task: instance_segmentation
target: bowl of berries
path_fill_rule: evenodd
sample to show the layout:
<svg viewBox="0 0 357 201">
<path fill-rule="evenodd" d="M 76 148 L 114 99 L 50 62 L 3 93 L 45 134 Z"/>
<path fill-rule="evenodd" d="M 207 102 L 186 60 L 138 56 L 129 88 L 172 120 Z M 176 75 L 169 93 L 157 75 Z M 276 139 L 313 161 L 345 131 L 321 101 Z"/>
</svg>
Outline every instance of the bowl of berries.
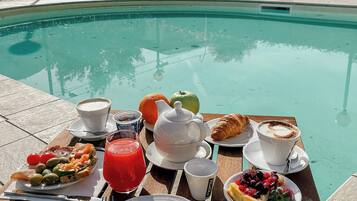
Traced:
<svg viewBox="0 0 357 201">
<path fill-rule="evenodd" d="M 258 170 L 254 169 L 249 169 L 231 176 L 225 183 L 223 188 L 225 198 L 229 201 L 302 201 L 302 196 L 301 191 L 295 183 L 289 179 L 275 172 Z"/>
</svg>

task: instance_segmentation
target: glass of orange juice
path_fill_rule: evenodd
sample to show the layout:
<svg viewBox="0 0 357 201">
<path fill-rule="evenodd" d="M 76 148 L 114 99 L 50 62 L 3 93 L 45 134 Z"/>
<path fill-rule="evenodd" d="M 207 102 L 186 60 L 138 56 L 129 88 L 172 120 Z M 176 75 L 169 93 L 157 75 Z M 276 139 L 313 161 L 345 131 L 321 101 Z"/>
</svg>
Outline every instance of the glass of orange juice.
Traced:
<svg viewBox="0 0 357 201">
<path fill-rule="evenodd" d="M 129 193 L 135 190 L 138 186 L 142 180 L 145 175 L 146 169 L 146 165 L 144 157 L 142 148 L 138 140 L 138 133 L 132 130 L 119 130 L 114 132 L 106 138 L 105 152 L 104 156 L 103 173 L 105 179 L 109 184 L 113 190 L 119 193 Z"/>
</svg>

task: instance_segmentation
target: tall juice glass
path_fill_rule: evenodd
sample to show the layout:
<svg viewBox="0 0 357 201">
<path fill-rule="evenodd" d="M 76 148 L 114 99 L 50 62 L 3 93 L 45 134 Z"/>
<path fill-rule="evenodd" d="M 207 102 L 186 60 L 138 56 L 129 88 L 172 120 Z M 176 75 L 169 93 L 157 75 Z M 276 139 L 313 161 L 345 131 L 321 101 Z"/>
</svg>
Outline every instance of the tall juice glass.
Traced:
<svg viewBox="0 0 357 201">
<path fill-rule="evenodd" d="M 135 190 L 138 186 L 142 180 L 145 174 L 146 170 L 146 165 L 143 154 L 142 148 L 138 140 L 138 135 L 135 131 L 129 130 L 118 130 L 113 133 L 107 137 L 106 141 L 104 159 L 103 170 L 103 174 L 105 179 L 109 184 L 113 190 L 119 193 L 129 193 Z"/>
</svg>

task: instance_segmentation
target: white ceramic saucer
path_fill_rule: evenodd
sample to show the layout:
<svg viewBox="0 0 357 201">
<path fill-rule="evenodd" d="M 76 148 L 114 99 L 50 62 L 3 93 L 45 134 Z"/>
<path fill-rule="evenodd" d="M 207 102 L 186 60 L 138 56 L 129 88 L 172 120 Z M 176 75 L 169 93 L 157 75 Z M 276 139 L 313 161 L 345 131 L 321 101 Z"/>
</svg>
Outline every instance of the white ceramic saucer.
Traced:
<svg viewBox="0 0 357 201">
<path fill-rule="evenodd" d="M 258 123 L 252 120 L 248 120 L 250 121 L 249 124 L 243 133 L 242 133 L 237 136 L 233 137 L 220 141 L 216 141 L 211 138 L 211 135 L 207 136 L 205 139 L 206 141 L 210 143 L 219 145 L 225 147 L 242 147 L 248 143 L 253 137 L 257 138 L 257 134 L 255 132 L 255 128 L 257 124 Z M 219 120 L 219 118 L 218 118 L 208 121 L 207 123 L 211 131 L 212 131 L 212 129 L 216 124 Z"/>
<path fill-rule="evenodd" d="M 70 125 L 68 129 L 73 136 L 83 139 L 87 141 L 96 141 L 104 139 L 112 132 L 116 130 L 117 130 L 116 124 L 113 119 L 112 116 L 114 115 L 110 114 L 109 115 L 108 120 L 106 126 L 106 131 L 99 134 L 90 133 L 85 131 L 86 129 L 81 119 L 76 120 Z"/>
<path fill-rule="evenodd" d="M 243 155 L 251 164 L 260 169 L 266 170 L 275 171 L 281 174 L 290 174 L 298 172 L 304 170 L 309 164 L 309 158 L 306 152 L 301 148 L 297 146 L 294 147 L 292 156 L 295 158 L 291 158 L 290 167 L 288 172 L 284 172 L 285 168 L 286 170 L 286 165 L 273 165 L 269 164 L 266 162 L 262 152 L 260 142 L 258 141 L 254 141 L 247 144 L 247 145 L 243 147 Z"/>
<path fill-rule="evenodd" d="M 154 125 L 148 123 L 144 120 L 143 122 L 146 129 L 152 132 L 153 132 L 154 128 Z"/>
<path fill-rule="evenodd" d="M 175 170 L 180 170 L 184 168 L 184 166 L 185 162 L 177 162 L 179 163 L 169 161 L 164 158 L 158 151 L 156 147 L 154 142 L 152 142 L 148 147 L 146 151 L 146 155 L 147 159 L 155 165 L 162 168 L 166 169 Z M 195 158 L 208 158 L 212 155 L 212 150 L 210 146 L 207 142 L 203 141 L 203 146 L 200 147 L 199 150 L 195 156 Z"/>
</svg>

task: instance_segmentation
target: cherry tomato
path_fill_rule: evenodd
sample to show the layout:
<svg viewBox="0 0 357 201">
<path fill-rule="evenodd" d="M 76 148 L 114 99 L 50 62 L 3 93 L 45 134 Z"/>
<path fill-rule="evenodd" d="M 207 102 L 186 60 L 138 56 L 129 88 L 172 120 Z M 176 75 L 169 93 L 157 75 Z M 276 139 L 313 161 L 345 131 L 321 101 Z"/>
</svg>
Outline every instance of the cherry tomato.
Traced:
<svg viewBox="0 0 357 201">
<path fill-rule="evenodd" d="M 56 157 L 56 154 L 52 153 L 45 153 L 40 156 L 40 161 L 41 163 L 46 164 L 47 161 L 52 158 Z"/>
<path fill-rule="evenodd" d="M 35 153 L 33 153 L 27 156 L 27 163 L 30 165 L 37 165 L 40 161 L 40 155 Z"/>
<path fill-rule="evenodd" d="M 241 183 L 241 181 L 239 179 L 234 182 L 239 186 Z"/>
</svg>

